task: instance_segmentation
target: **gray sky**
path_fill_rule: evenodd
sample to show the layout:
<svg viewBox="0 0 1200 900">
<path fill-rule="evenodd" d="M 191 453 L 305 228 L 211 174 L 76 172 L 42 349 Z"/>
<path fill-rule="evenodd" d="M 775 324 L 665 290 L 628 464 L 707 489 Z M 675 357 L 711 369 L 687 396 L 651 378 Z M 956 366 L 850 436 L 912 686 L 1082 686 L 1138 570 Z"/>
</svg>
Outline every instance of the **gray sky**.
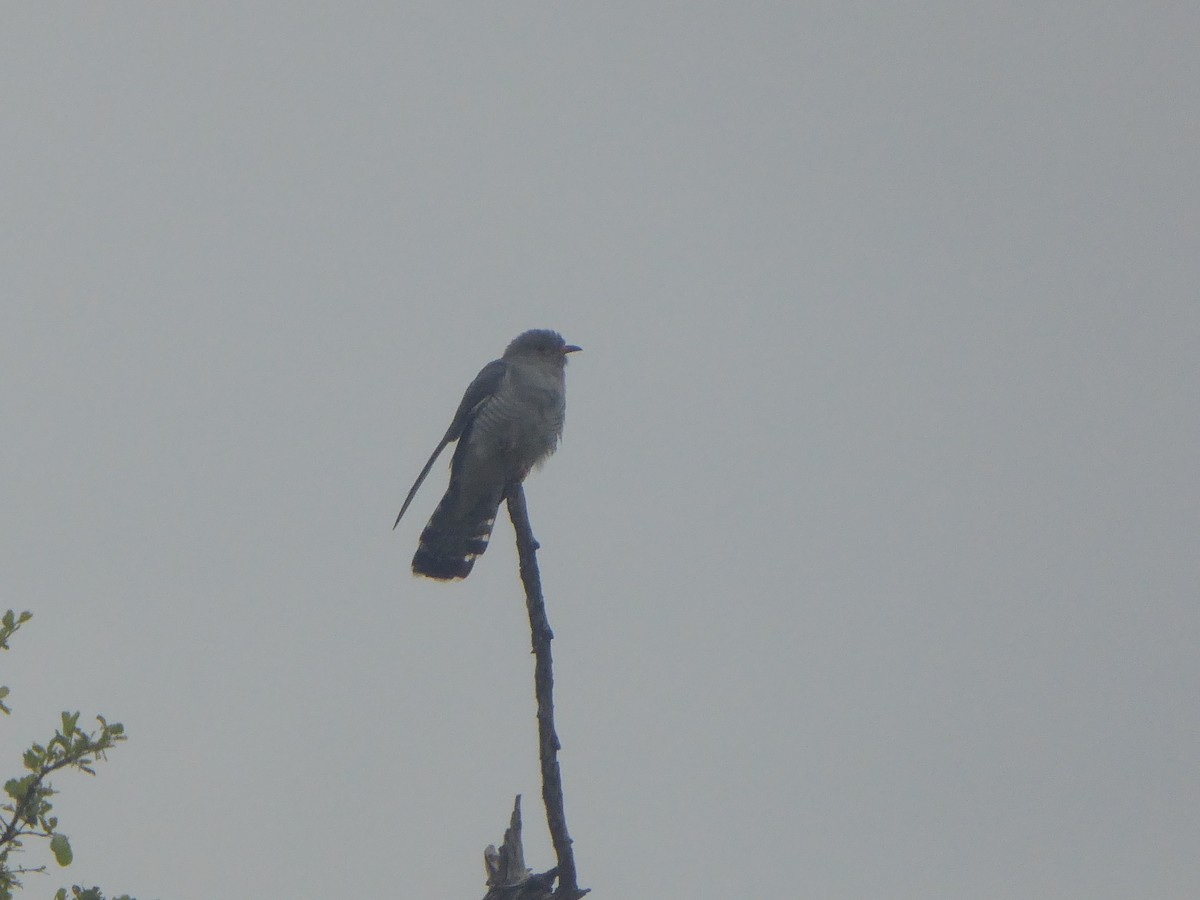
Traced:
<svg viewBox="0 0 1200 900">
<path fill-rule="evenodd" d="M 166 900 L 221 897 L 482 896 L 482 848 L 500 838 L 514 793 L 526 794 L 528 861 L 541 870 L 553 862 L 539 803 L 528 635 L 507 519 L 468 581 L 450 587 L 409 577 L 416 536 L 445 484 L 440 463 L 397 532 L 389 526 L 473 374 L 525 327 L 553 327 L 586 349 L 570 363 L 568 427 L 560 453 L 527 486 L 555 641 L 561 759 L 581 882 L 599 897 L 1180 898 L 1200 896 L 1200 466 L 1200 155 L 1200 7 L 1090 2 L 1039 4 L 7 4 L 0 13 L 3 443 L 1 604 L 36 613 L 0 663 L 16 711 L 0 723 L 0 776 L 70 708 L 123 721 L 132 735 L 94 779 L 62 777 L 57 807 L 77 852 L 72 868 L 34 881 L 33 896 L 74 881 Z"/>
</svg>

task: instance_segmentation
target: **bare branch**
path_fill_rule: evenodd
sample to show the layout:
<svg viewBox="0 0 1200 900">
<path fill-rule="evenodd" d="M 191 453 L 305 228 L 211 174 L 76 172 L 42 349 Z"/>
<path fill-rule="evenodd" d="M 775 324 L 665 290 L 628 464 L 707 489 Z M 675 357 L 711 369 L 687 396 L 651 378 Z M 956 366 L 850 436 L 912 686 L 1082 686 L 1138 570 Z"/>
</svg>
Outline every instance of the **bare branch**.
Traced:
<svg viewBox="0 0 1200 900">
<path fill-rule="evenodd" d="M 553 895 L 554 900 L 578 900 L 588 891 L 578 887 L 571 840 L 567 828 L 561 778 L 557 755 L 561 746 L 555 730 L 553 702 L 553 678 L 551 644 L 553 636 L 546 613 L 536 555 L 539 546 L 532 533 L 522 486 L 518 483 L 510 486 L 507 492 L 508 510 L 515 529 L 521 579 L 525 589 L 535 664 L 535 687 L 543 799 L 546 809 L 548 825 L 557 860 L 557 868 L 546 875 L 557 872 L 558 886 Z M 520 842 L 519 802 L 509 829 L 515 828 L 517 847 Z"/>
</svg>

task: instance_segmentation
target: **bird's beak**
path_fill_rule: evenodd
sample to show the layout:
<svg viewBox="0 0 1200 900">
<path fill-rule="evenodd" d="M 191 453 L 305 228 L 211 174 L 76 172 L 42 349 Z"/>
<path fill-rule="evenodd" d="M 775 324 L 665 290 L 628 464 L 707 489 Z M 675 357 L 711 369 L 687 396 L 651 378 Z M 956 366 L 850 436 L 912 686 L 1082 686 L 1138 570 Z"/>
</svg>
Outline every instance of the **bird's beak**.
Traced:
<svg viewBox="0 0 1200 900">
<path fill-rule="evenodd" d="M 582 350 L 582 348 L 576 345 L 565 345 L 561 351 L 563 355 L 575 352 L 578 352 Z"/>
</svg>

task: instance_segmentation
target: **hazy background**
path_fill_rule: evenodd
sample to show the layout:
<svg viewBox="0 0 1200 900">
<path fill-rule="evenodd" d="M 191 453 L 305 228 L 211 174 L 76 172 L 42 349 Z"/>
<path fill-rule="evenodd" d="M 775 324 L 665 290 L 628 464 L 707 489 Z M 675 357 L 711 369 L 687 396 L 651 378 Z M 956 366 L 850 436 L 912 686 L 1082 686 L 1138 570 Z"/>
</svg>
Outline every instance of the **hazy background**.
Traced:
<svg viewBox="0 0 1200 900">
<path fill-rule="evenodd" d="M 1190 3 L 896 4 L 676 3 L 6 4 L 0 12 L 3 530 L 0 604 L 36 614 L 0 663 L 15 714 L 0 721 L 0 778 L 18 774 L 22 748 L 51 734 L 61 708 L 122 720 L 131 735 L 93 779 L 64 773 L 56 806 L 77 853 L 72 868 L 29 879 L 31 897 L 75 881 L 149 899 L 483 896 L 482 848 L 500 839 L 514 794 L 525 793 L 529 864 L 553 864 L 539 799 L 528 631 L 506 516 L 470 580 L 453 586 L 413 580 L 407 571 L 418 533 L 446 482 L 440 463 L 399 530 L 390 530 L 398 506 L 474 374 L 524 328 L 553 327 L 586 350 L 570 361 L 568 426 L 561 451 L 527 486 L 555 641 L 561 757 L 581 883 L 598 897 L 1181 898 L 1200 896 L 1200 161 L 1200 7 Z"/>
</svg>

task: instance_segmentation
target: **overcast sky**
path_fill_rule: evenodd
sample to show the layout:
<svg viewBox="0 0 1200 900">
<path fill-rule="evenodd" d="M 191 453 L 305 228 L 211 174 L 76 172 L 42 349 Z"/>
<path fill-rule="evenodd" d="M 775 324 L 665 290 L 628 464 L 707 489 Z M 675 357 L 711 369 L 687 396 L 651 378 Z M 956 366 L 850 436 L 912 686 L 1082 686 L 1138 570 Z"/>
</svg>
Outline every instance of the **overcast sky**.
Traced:
<svg viewBox="0 0 1200 900">
<path fill-rule="evenodd" d="M 561 760 L 580 881 L 599 898 L 1188 898 L 1200 896 L 1200 116 L 1200 6 L 1187 3 L 129 4 L 6 4 L 0 14 L 2 523 L 0 605 L 35 613 L 0 664 L 14 714 L 0 721 L 0 779 L 18 774 L 22 748 L 49 737 L 63 708 L 124 722 L 130 736 L 93 778 L 62 774 L 56 807 L 77 854 L 72 868 L 29 879 L 33 897 L 73 882 L 158 899 L 483 896 L 482 849 L 501 837 L 515 793 L 526 794 L 527 861 L 540 871 L 553 863 L 540 803 L 528 630 L 507 517 L 465 583 L 414 581 L 408 570 L 418 533 L 446 483 L 441 462 L 396 532 L 394 514 L 474 374 L 524 328 L 553 327 L 585 349 L 570 360 L 567 429 L 559 453 L 527 483 L 555 647 Z"/>
</svg>

